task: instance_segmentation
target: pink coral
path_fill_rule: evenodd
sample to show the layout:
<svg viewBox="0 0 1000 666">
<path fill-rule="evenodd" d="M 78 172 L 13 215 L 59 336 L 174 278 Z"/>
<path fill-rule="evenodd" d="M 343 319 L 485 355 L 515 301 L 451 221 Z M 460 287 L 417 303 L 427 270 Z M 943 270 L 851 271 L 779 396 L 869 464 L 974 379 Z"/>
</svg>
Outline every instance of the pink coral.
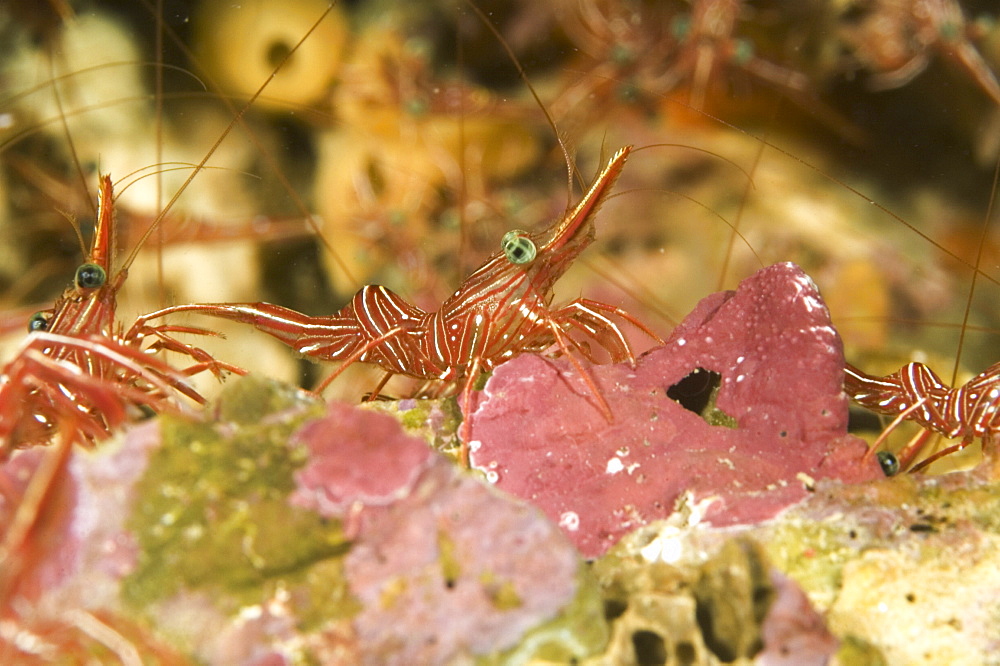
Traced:
<svg viewBox="0 0 1000 666">
<path fill-rule="evenodd" d="M 842 390 L 844 362 L 841 343 L 815 285 L 798 267 L 786 263 L 765 268 L 743 282 L 735 292 L 716 293 L 704 299 L 663 345 L 642 356 L 635 370 L 623 364 L 587 367 L 615 418 L 609 424 L 570 362 L 525 354 L 496 369 L 472 418 L 472 463 L 489 474 L 501 489 L 534 502 L 565 529 L 586 557 L 598 557 L 626 531 L 671 513 L 678 498 L 687 492 L 695 503 L 705 500 L 704 518 L 718 525 L 754 522 L 768 518 L 806 496 L 807 477 L 858 481 L 882 477 L 875 460 L 861 460 L 866 444 L 846 434 L 847 402 Z M 712 424 L 667 396 L 668 390 L 699 369 L 721 376 L 716 405 L 736 427 Z"/>
<path fill-rule="evenodd" d="M 830 632 L 823 618 L 811 604 L 805 593 L 794 581 L 773 568 L 770 573 L 770 578 L 776 594 L 763 623 L 762 629 L 764 648 L 755 658 L 755 665 L 760 666 L 825 666 L 839 648 L 839 641 Z"/>
<path fill-rule="evenodd" d="M 306 446 L 309 452 L 309 464 L 295 474 L 298 487 L 292 497 L 293 504 L 315 510 L 325 516 L 342 515 L 352 505 L 370 506 L 390 504 L 408 495 L 420 472 L 431 462 L 432 453 L 423 441 L 405 435 L 396 421 L 383 415 L 358 409 L 342 403 L 331 403 L 326 418 L 308 424 L 293 438 Z"/>
<path fill-rule="evenodd" d="M 526 631 L 555 617 L 577 595 L 581 560 L 569 540 L 535 508 L 504 496 L 461 471 L 421 441 L 406 435 L 392 417 L 333 403 L 328 417 L 305 426 L 295 438 L 311 452 L 305 466 L 295 474 L 299 486 L 292 497 L 294 503 L 355 524 L 353 545 L 343 564 L 349 590 L 362 606 L 353 620 L 360 662 L 382 664 L 447 663 L 514 647 Z"/>
</svg>

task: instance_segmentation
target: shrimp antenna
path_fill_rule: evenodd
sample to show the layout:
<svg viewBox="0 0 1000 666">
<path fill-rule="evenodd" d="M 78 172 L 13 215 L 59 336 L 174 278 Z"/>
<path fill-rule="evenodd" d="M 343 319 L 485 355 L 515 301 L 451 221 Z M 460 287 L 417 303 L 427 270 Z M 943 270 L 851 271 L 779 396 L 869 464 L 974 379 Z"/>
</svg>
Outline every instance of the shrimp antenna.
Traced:
<svg viewBox="0 0 1000 666">
<path fill-rule="evenodd" d="M 278 73 L 300 47 L 312 34 L 333 9 L 335 5 L 331 4 L 326 9 L 303 36 L 291 47 L 268 77 L 235 115 L 228 125 L 180 187 L 171 198 L 160 213 L 143 234 L 129 255 L 124 265 L 125 269 L 132 264 L 139 251 L 175 204 L 187 187 L 206 165 L 225 139 L 242 120 L 245 114 L 249 110 Z"/>
<path fill-rule="evenodd" d="M 465 0 L 466 3 L 480 19 L 485 26 L 489 29 L 506 52 L 513 63 L 521 80 L 525 83 L 534 99 L 544 115 L 548 124 L 552 130 L 563 154 L 567 167 L 567 190 L 569 199 L 572 200 L 574 165 L 568 147 L 561 136 L 552 116 L 532 85 L 520 61 L 507 42 L 485 13 L 470 0 Z M 567 211 L 571 207 L 568 202 Z"/>
</svg>

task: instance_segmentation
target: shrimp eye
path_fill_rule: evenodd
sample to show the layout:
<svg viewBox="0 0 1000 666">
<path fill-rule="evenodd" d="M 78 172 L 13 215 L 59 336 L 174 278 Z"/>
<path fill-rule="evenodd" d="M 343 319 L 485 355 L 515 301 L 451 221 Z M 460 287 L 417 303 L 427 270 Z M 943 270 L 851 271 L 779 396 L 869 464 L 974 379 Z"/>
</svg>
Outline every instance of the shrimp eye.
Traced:
<svg viewBox="0 0 1000 666">
<path fill-rule="evenodd" d="M 879 451 L 876 455 L 883 472 L 888 478 L 898 473 L 900 465 L 899 461 L 895 455 L 888 451 Z"/>
<path fill-rule="evenodd" d="M 28 333 L 37 332 L 42 332 L 47 330 L 49 325 L 50 315 L 49 313 L 41 312 L 35 312 L 28 321 Z"/>
<path fill-rule="evenodd" d="M 537 252 L 536 246 L 525 231 L 519 230 L 507 231 L 501 242 L 501 247 L 507 258 L 513 264 L 520 265 L 529 263 L 535 259 Z"/>
<path fill-rule="evenodd" d="M 101 266 L 90 263 L 85 263 L 78 267 L 75 278 L 76 284 L 79 288 L 86 289 L 95 289 L 99 288 L 105 284 L 107 278 L 105 270 Z"/>
</svg>

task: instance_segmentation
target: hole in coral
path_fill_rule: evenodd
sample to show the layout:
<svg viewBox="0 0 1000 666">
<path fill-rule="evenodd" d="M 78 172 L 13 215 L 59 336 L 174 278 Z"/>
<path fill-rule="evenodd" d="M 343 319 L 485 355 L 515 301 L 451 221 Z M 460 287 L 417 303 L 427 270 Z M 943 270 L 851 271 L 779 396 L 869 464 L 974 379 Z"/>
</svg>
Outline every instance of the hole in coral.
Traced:
<svg viewBox="0 0 1000 666">
<path fill-rule="evenodd" d="M 635 663 L 641 666 L 661 666 L 666 664 L 667 658 L 666 646 L 662 638 L 657 634 L 653 632 L 645 630 L 639 630 L 632 634 L 632 640 L 635 656 Z"/>
<path fill-rule="evenodd" d="M 697 657 L 697 652 L 695 647 L 691 642 L 683 641 L 676 644 L 675 649 L 675 661 L 680 666 L 692 666 L 698 662 Z"/>
<path fill-rule="evenodd" d="M 372 191 L 376 197 L 382 196 L 386 189 L 386 179 L 381 164 L 376 160 L 370 160 L 367 165 L 366 175 Z"/>
<path fill-rule="evenodd" d="M 616 619 L 625 613 L 628 606 L 627 602 L 615 599 L 606 599 L 604 602 L 604 614 L 606 619 L 610 621 Z"/>
<path fill-rule="evenodd" d="M 273 42 L 268 46 L 266 54 L 266 60 L 269 67 L 276 68 L 291 52 L 291 47 L 284 41 L 279 40 Z"/>
<path fill-rule="evenodd" d="M 727 638 L 718 636 L 719 629 L 716 625 L 715 611 L 712 604 L 699 601 L 696 606 L 696 621 L 701 630 L 705 646 L 722 662 L 734 662 L 738 655 L 734 647 Z"/>
<path fill-rule="evenodd" d="M 701 368 L 696 369 L 667 389 L 667 396 L 689 411 L 702 415 L 713 401 L 713 396 L 721 383 L 721 374 Z"/>
<path fill-rule="evenodd" d="M 905 596 L 906 601 L 910 603 L 914 603 L 916 602 L 916 598 L 915 594 L 911 593 L 907 593 Z"/>
</svg>

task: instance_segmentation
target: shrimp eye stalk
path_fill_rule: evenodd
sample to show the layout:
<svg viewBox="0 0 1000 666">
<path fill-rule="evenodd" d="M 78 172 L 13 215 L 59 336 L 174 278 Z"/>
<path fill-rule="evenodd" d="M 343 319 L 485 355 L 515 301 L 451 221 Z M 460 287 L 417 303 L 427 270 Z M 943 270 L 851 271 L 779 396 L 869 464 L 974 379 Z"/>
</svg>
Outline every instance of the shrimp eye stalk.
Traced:
<svg viewBox="0 0 1000 666">
<path fill-rule="evenodd" d="M 75 278 L 76 286 L 82 289 L 96 289 L 101 287 L 106 283 L 107 277 L 105 270 L 99 265 L 91 263 L 85 263 L 78 267 Z"/>
<path fill-rule="evenodd" d="M 28 321 L 28 332 L 43 332 L 48 330 L 51 314 L 44 312 L 35 312 Z"/>
<path fill-rule="evenodd" d="M 886 451 L 879 451 L 876 455 L 883 472 L 887 477 L 891 477 L 897 474 L 900 469 L 900 463 L 896 456 L 890 452 Z"/>
<path fill-rule="evenodd" d="M 537 254 L 537 248 L 526 232 L 521 230 L 511 230 L 506 233 L 502 239 L 501 243 L 501 247 L 505 255 L 510 262 L 516 265 L 521 265 L 529 263 L 534 260 Z"/>
</svg>

